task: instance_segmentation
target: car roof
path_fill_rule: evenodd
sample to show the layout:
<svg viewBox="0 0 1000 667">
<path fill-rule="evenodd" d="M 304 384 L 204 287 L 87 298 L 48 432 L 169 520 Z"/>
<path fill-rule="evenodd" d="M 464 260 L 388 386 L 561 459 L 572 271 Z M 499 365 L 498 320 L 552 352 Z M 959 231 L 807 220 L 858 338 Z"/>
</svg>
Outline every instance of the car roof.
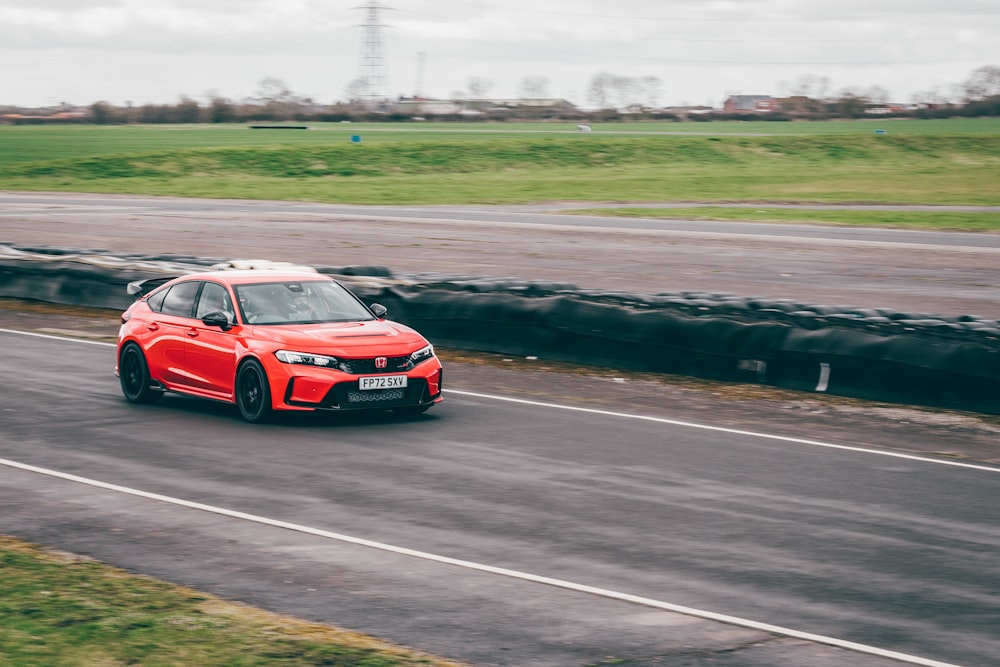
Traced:
<svg viewBox="0 0 1000 667">
<path fill-rule="evenodd" d="M 315 272 L 288 270 L 220 270 L 186 275 L 181 277 L 185 280 L 195 279 L 200 280 L 210 280 L 235 285 L 276 282 L 330 281 L 334 280 L 326 275 Z"/>
</svg>

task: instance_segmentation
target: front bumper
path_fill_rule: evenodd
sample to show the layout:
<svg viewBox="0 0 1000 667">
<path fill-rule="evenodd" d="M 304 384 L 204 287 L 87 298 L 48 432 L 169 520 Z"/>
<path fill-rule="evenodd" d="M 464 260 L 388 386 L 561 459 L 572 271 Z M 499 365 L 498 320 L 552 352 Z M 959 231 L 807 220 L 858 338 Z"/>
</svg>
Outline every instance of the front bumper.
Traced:
<svg viewBox="0 0 1000 667">
<path fill-rule="evenodd" d="M 277 363 L 278 368 L 267 369 L 271 384 L 272 403 L 275 410 L 319 410 L 332 411 L 413 408 L 429 406 L 442 400 L 443 371 L 437 359 L 431 359 L 406 372 L 407 384 L 405 388 L 369 390 L 359 390 L 359 377 L 335 370 Z"/>
</svg>

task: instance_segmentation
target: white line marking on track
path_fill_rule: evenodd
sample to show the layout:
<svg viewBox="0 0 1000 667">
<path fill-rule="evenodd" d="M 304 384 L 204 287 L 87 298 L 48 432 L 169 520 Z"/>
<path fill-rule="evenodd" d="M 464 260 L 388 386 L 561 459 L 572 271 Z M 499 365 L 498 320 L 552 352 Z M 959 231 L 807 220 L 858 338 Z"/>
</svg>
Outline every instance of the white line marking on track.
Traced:
<svg viewBox="0 0 1000 667">
<path fill-rule="evenodd" d="M 1 458 L 0 465 L 151 500 L 234 518 L 397 554 L 568 590 L 757 630 L 773 634 L 836 647 L 848 650 L 927 667 L 960 667 L 957 665 L 883 649 L 876 647 L 713 612 L 572 582 L 429 553 L 283 521 L 126 487 Z"/>
<path fill-rule="evenodd" d="M 0 333 L 4 333 L 28 336 L 48 339 L 66 342 L 72 342 L 95 345 L 115 347 L 114 343 L 90 340 L 82 338 L 77 338 L 66 336 L 60 336 L 49 334 L 45 334 L 33 332 L 22 331 L 0 328 Z"/>
<path fill-rule="evenodd" d="M 854 446 L 842 445 L 807 439 L 709 425 L 666 418 L 566 405 L 452 389 L 446 389 L 445 393 L 454 394 L 500 401 L 607 416 L 653 422 L 725 433 L 842 450 L 899 458 L 916 461 L 1000 473 L 1000 467 L 995 467 L 931 458 L 896 452 L 885 451 Z"/>
<path fill-rule="evenodd" d="M 667 424 L 684 427 L 793 443 L 903 459 L 927 463 L 957 467 L 996 473 L 1000 473 L 1000 467 L 989 466 L 873 449 L 862 447 L 843 445 L 808 439 L 757 432 L 703 424 L 667 418 L 551 403 L 454 389 L 446 389 L 445 393 L 535 406 L 540 407 Z M 116 346 L 112 343 L 94 341 L 0 328 L 0 333 L 6 333 L 31 336 L 66 342 L 76 342 L 107 346 Z"/>
</svg>

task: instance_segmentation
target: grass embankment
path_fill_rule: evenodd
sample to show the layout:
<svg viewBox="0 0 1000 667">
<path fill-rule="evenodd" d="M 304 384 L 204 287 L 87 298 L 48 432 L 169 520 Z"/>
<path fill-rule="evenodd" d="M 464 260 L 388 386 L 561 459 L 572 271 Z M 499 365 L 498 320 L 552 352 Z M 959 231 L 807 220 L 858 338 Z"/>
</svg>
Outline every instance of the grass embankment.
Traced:
<svg viewBox="0 0 1000 667">
<path fill-rule="evenodd" d="M 103 153 L 65 158 L 66 150 L 50 144 L 55 135 L 38 134 L 43 141 L 31 147 L 32 161 L 0 160 L 0 189 L 40 190 L 381 204 L 527 203 L 550 201 L 653 202 L 675 201 L 730 202 L 904 203 L 1000 205 L 1000 134 L 972 135 L 740 136 L 604 136 L 597 134 L 521 137 L 493 134 L 487 140 L 421 132 L 418 139 L 399 139 L 401 132 L 389 133 L 397 140 L 352 144 L 335 132 L 261 131 L 278 145 L 187 147 L 195 136 L 224 141 L 265 141 L 252 131 L 179 129 L 174 132 L 177 148 L 138 152 L 133 149 L 146 145 L 128 134 L 138 128 L 105 128 Z M 0 142 L 8 143 L 11 128 L 2 128 Z"/>
<path fill-rule="evenodd" d="M 706 123 L 636 122 L 593 124 L 593 133 L 581 134 L 574 123 L 322 123 L 308 124 L 317 131 L 269 130 L 250 130 L 247 125 L 233 124 L 100 126 L 96 125 L 52 125 L 0 126 L 0 166 L 41 160 L 72 159 L 120 153 L 144 153 L 202 148 L 289 146 L 347 145 L 355 135 L 366 145 L 382 143 L 469 141 L 488 143 L 500 138 L 557 138 L 591 143 L 626 136 L 676 135 L 729 137 L 738 136 L 811 136 L 872 137 L 876 129 L 886 129 L 890 137 L 929 136 L 1000 136 L 1000 118 L 938 120 L 874 120 L 801 122 L 727 121 Z"/>
<path fill-rule="evenodd" d="M 367 636 L 230 603 L 196 591 L 128 573 L 96 562 L 42 549 L 0 535 L 0 663 L 11 667 L 53 665 L 64 667 L 103 665 L 266 667 L 327 665 L 333 667 L 459 667 L 456 663 L 403 649 Z"/>
</svg>

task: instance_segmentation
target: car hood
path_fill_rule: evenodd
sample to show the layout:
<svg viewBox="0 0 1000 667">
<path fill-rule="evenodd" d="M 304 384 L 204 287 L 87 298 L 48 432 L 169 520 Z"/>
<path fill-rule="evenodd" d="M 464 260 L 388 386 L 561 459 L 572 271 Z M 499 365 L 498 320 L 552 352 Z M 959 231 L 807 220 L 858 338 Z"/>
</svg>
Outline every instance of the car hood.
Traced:
<svg viewBox="0 0 1000 667">
<path fill-rule="evenodd" d="M 251 326 L 251 337 L 258 340 L 266 340 L 298 351 L 334 354 L 364 350 L 373 354 L 401 354 L 415 351 L 428 344 L 424 337 L 405 325 L 387 320 L 374 320 L 358 322 L 328 323 L 289 326 L 277 325 L 261 325 Z"/>
</svg>

